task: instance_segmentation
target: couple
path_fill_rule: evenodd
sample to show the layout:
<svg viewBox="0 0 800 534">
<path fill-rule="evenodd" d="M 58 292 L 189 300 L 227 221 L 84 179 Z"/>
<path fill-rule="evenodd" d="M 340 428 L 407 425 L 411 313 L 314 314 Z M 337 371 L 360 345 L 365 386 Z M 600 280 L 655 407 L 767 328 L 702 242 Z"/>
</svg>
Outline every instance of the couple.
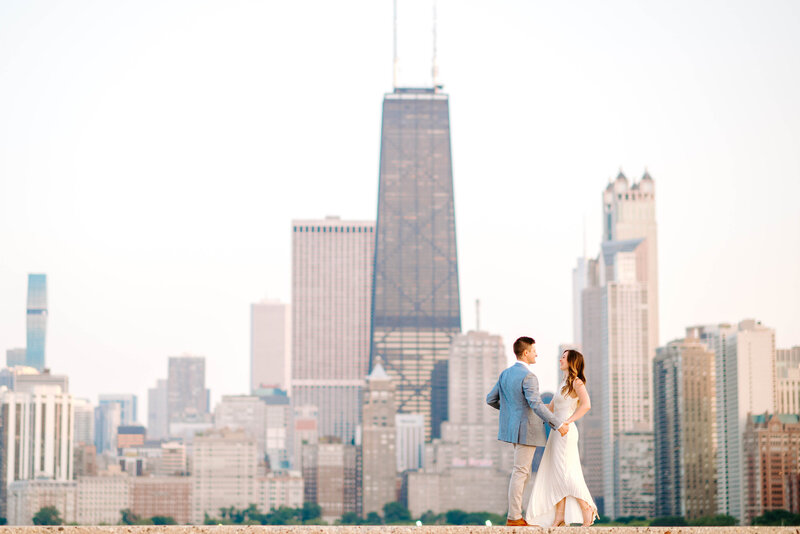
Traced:
<svg viewBox="0 0 800 534">
<path fill-rule="evenodd" d="M 559 360 L 565 381 L 549 405 L 543 405 L 539 393 L 538 379 L 528 366 L 535 363 L 537 355 L 534 338 L 520 337 L 512 346 L 518 362 L 501 373 L 498 381 L 487 396 L 487 404 L 500 411 L 498 440 L 514 444 L 514 465 L 509 486 L 507 526 L 561 526 L 579 522 L 586 526 L 592 525 L 598 512 L 584 480 L 578 450 L 578 432 L 573 423 L 587 413 L 591 406 L 585 383 L 583 355 L 575 350 L 565 350 Z M 531 473 L 531 468 L 536 446 L 546 446 L 527 504 L 525 518 L 522 517 L 523 494 Z M 543 420 L 558 432 L 551 431 L 547 440 Z"/>
</svg>

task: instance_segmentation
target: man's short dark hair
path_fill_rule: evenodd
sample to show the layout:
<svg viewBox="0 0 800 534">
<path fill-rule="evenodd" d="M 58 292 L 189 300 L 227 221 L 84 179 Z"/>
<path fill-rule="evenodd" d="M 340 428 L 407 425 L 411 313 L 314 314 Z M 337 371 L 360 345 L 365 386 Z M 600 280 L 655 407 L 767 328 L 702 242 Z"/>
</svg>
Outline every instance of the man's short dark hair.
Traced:
<svg viewBox="0 0 800 534">
<path fill-rule="evenodd" d="M 530 348 L 534 343 L 535 345 L 535 340 L 530 337 L 524 336 L 519 338 L 515 341 L 513 345 L 513 349 L 514 353 L 518 359 L 522 356 L 524 351 Z"/>
</svg>

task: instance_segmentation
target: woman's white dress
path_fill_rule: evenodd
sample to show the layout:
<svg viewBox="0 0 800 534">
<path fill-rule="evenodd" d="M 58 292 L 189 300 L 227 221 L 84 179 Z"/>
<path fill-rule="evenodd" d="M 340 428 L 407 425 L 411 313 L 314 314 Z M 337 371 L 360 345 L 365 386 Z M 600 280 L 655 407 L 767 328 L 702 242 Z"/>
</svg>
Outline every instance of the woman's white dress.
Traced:
<svg viewBox="0 0 800 534">
<path fill-rule="evenodd" d="M 563 437 L 556 430 L 551 430 L 545 448 L 534 482 L 534 485 L 525 515 L 526 522 L 532 525 L 549 526 L 555 521 L 555 504 L 566 496 L 565 523 L 583 523 L 583 516 L 576 497 L 586 502 L 596 513 L 596 506 L 585 483 L 578 450 L 578 431 L 575 424 L 570 424 L 567 434 Z M 575 412 L 579 399 L 563 396 L 560 389 L 554 397 L 554 414 L 564 421 Z"/>
</svg>

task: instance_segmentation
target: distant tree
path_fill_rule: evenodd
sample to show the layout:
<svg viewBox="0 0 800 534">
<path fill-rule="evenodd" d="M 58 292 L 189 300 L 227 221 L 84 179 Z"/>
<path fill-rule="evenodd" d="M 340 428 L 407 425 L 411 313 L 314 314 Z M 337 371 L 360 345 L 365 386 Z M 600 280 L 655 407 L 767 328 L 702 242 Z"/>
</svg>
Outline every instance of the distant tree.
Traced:
<svg viewBox="0 0 800 534">
<path fill-rule="evenodd" d="M 0 525 L 6 525 L 7 523 L 7 519 L 4 517 L 0 517 Z"/>
<path fill-rule="evenodd" d="M 468 514 L 464 510 L 455 509 L 454 510 L 450 510 L 445 513 L 446 523 L 450 525 L 462 525 L 466 524 Z"/>
<path fill-rule="evenodd" d="M 611 519 L 607 516 L 601 515 L 603 516 L 599 516 L 595 523 L 596 524 L 610 523 L 611 521 Z"/>
<path fill-rule="evenodd" d="M 153 525 L 175 525 L 177 524 L 174 518 L 169 516 L 152 516 L 151 519 Z"/>
<path fill-rule="evenodd" d="M 345 512 L 341 517 L 338 524 L 347 525 L 359 525 L 362 521 L 360 517 L 354 512 Z"/>
<path fill-rule="evenodd" d="M 388 524 L 398 523 L 411 521 L 411 515 L 408 509 L 400 502 L 390 502 L 383 505 L 384 519 L 387 525 Z"/>
<path fill-rule="evenodd" d="M 633 522 L 639 522 L 646 521 L 647 518 L 643 516 L 619 516 L 614 521 L 618 523 L 629 524 Z"/>
<path fill-rule="evenodd" d="M 281 506 L 277 510 L 273 510 L 265 515 L 265 524 L 272 525 L 295 525 L 300 523 L 302 512 L 300 509 Z"/>
<path fill-rule="evenodd" d="M 321 518 L 322 509 L 320 505 L 316 503 L 304 502 L 302 507 L 301 516 L 302 521 L 304 522 Z"/>
<path fill-rule="evenodd" d="M 681 516 L 664 516 L 655 518 L 650 522 L 650 526 L 687 526 L 688 524 L 685 518 Z"/>
<path fill-rule="evenodd" d="M 753 518 L 752 525 L 759 526 L 793 526 L 800 525 L 800 514 L 795 514 L 783 509 L 779 510 L 773 510 L 765 512 L 763 515 Z"/>
<path fill-rule="evenodd" d="M 53 506 L 41 507 L 32 518 L 34 525 L 52 526 L 53 525 L 62 525 L 63 521 L 57 508 Z"/>
<path fill-rule="evenodd" d="M 738 524 L 738 520 L 730 515 L 719 514 L 712 516 L 705 516 L 694 519 L 688 522 L 690 526 L 734 526 Z"/>
<path fill-rule="evenodd" d="M 139 518 L 139 517 L 134 514 L 131 510 L 126 508 L 120 511 L 121 517 L 121 524 L 128 525 L 134 525 Z"/>
<path fill-rule="evenodd" d="M 442 520 L 443 516 L 442 514 L 435 514 L 430 509 L 420 516 L 419 520 L 425 525 L 431 525 L 439 523 Z"/>
<path fill-rule="evenodd" d="M 363 524 L 368 525 L 382 525 L 383 521 L 380 515 L 377 512 L 373 511 L 368 513 L 365 519 Z"/>
</svg>

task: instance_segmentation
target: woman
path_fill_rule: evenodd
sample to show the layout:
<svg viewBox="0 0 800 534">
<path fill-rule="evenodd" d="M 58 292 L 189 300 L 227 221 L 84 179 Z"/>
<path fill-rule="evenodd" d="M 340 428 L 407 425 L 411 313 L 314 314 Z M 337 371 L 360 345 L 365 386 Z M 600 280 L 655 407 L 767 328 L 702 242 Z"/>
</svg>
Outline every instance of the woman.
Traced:
<svg viewBox="0 0 800 534">
<path fill-rule="evenodd" d="M 583 475 L 578 450 L 578 431 L 573 425 L 563 438 L 557 431 L 550 433 L 535 480 L 525 519 L 528 524 L 543 526 L 560 526 L 581 522 L 584 527 L 592 525 L 597 514 L 597 509 L 586 485 Z M 571 424 L 583 417 L 592 407 L 585 383 L 583 354 L 575 350 L 565 350 L 560 357 L 560 368 L 564 373 L 563 387 L 554 397 L 549 406 L 550 410 L 565 420 L 565 424 Z"/>
</svg>

